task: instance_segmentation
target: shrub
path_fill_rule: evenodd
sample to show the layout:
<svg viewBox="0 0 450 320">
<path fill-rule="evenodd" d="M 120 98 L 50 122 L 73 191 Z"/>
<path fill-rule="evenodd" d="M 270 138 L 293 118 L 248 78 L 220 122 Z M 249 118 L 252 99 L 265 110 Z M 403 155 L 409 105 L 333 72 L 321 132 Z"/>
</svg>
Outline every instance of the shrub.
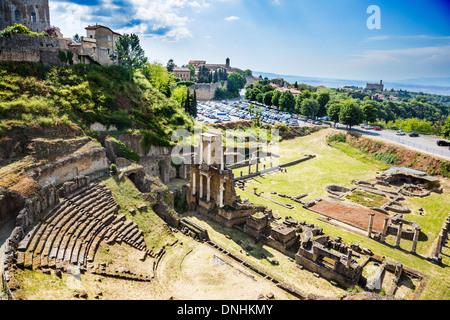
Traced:
<svg viewBox="0 0 450 320">
<path fill-rule="evenodd" d="M 339 134 L 335 134 L 329 137 L 327 140 L 328 143 L 336 142 L 340 142 L 345 143 L 346 141 L 346 135 L 343 133 L 337 133 Z"/>
<path fill-rule="evenodd" d="M 140 157 L 134 150 L 130 149 L 122 142 L 112 137 L 108 137 L 108 140 L 112 142 L 118 147 L 120 155 L 121 156 L 127 159 L 133 161 L 138 162 L 140 161 Z"/>
<path fill-rule="evenodd" d="M 113 175 L 117 175 L 118 173 L 118 169 L 116 165 L 116 163 L 115 165 L 114 163 L 110 165 L 110 170 L 112 174 Z"/>
<path fill-rule="evenodd" d="M 399 163 L 399 159 L 395 156 L 397 155 L 387 153 L 379 152 L 381 153 L 376 153 L 372 156 L 376 159 L 387 164 L 394 164 Z"/>
</svg>

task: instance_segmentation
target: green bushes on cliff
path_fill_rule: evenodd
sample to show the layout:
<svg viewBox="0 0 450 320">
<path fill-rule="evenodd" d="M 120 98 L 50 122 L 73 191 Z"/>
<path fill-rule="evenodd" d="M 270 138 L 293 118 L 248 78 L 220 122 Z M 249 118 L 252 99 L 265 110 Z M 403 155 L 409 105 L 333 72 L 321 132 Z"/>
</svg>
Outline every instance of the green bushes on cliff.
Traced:
<svg viewBox="0 0 450 320">
<path fill-rule="evenodd" d="M 18 63 L 0 65 L 0 119 L 5 120 L 14 120 L 34 123 L 43 122 L 47 123 L 66 122 L 72 122 L 87 131 L 92 123 L 98 122 L 106 126 L 114 125 L 120 131 L 133 128 L 138 130 L 151 131 L 157 136 L 153 141 L 162 145 L 167 144 L 174 129 L 182 127 L 189 130 L 193 128 L 193 119 L 185 113 L 184 109 L 177 101 L 168 98 L 154 87 L 149 80 L 138 72 L 130 82 L 129 72 L 126 68 L 118 66 L 111 66 L 107 67 L 94 65 L 52 66 L 36 64 Z"/>
</svg>

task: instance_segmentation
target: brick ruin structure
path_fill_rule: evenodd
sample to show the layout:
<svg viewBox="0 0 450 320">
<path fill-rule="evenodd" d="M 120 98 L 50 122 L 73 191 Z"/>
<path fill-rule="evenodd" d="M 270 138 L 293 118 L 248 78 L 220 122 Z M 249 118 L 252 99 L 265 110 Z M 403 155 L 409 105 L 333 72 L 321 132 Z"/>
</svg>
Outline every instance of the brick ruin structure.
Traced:
<svg viewBox="0 0 450 320">
<path fill-rule="evenodd" d="M 191 167 L 191 180 L 187 197 L 188 206 L 190 210 L 196 211 L 211 218 L 215 221 L 229 228 L 235 225 L 244 224 L 247 218 L 252 215 L 265 209 L 264 207 L 242 202 L 237 197 L 234 187 L 234 174 L 229 168 L 225 167 L 224 155 L 222 141 L 222 135 L 214 131 L 208 131 L 200 135 L 200 145 L 195 156 L 195 162 Z"/>
</svg>

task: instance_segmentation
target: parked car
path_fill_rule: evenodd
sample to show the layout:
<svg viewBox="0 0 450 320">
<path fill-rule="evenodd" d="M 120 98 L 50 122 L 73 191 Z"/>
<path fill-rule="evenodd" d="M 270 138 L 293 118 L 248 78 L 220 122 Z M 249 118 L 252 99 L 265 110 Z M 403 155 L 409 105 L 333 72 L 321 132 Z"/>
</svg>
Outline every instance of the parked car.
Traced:
<svg viewBox="0 0 450 320">
<path fill-rule="evenodd" d="M 401 129 L 400 131 L 399 129 L 396 133 L 396 135 L 403 136 L 407 134 L 403 131 Z"/>
<path fill-rule="evenodd" d="M 442 140 L 438 140 L 437 143 L 438 146 L 450 146 L 450 142 L 448 141 Z"/>
<path fill-rule="evenodd" d="M 408 134 L 410 135 L 408 136 L 413 137 L 419 137 L 419 134 L 415 132 L 412 132 Z"/>
<path fill-rule="evenodd" d="M 374 127 L 369 125 L 368 125 L 364 127 L 366 128 L 364 129 L 369 130 L 374 129 Z"/>
<path fill-rule="evenodd" d="M 381 127 L 380 126 L 376 126 L 375 125 L 374 130 L 379 131 L 381 130 Z"/>
<path fill-rule="evenodd" d="M 322 125 L 322 122 L 318 121 L 314 121 L 313 124 L 318 125 Z"/>
</svg>

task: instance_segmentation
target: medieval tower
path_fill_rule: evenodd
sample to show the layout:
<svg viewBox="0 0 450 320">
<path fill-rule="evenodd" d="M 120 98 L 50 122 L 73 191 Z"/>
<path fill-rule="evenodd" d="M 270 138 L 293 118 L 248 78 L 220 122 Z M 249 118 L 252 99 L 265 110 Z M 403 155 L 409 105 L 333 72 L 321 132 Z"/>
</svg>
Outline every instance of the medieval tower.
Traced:
<svg viewBox="0 0 450 320">
<path fill-rule="evenodd" d="M 15 23 L 24 25 L 30 30 L 38 33 L 42 32 L 45 28 L 50 26 L 50 17 L 48 0 L 0 0 L 0 30 L 1 30 L 9 26 L 13 26 Z"/>
</svg>

